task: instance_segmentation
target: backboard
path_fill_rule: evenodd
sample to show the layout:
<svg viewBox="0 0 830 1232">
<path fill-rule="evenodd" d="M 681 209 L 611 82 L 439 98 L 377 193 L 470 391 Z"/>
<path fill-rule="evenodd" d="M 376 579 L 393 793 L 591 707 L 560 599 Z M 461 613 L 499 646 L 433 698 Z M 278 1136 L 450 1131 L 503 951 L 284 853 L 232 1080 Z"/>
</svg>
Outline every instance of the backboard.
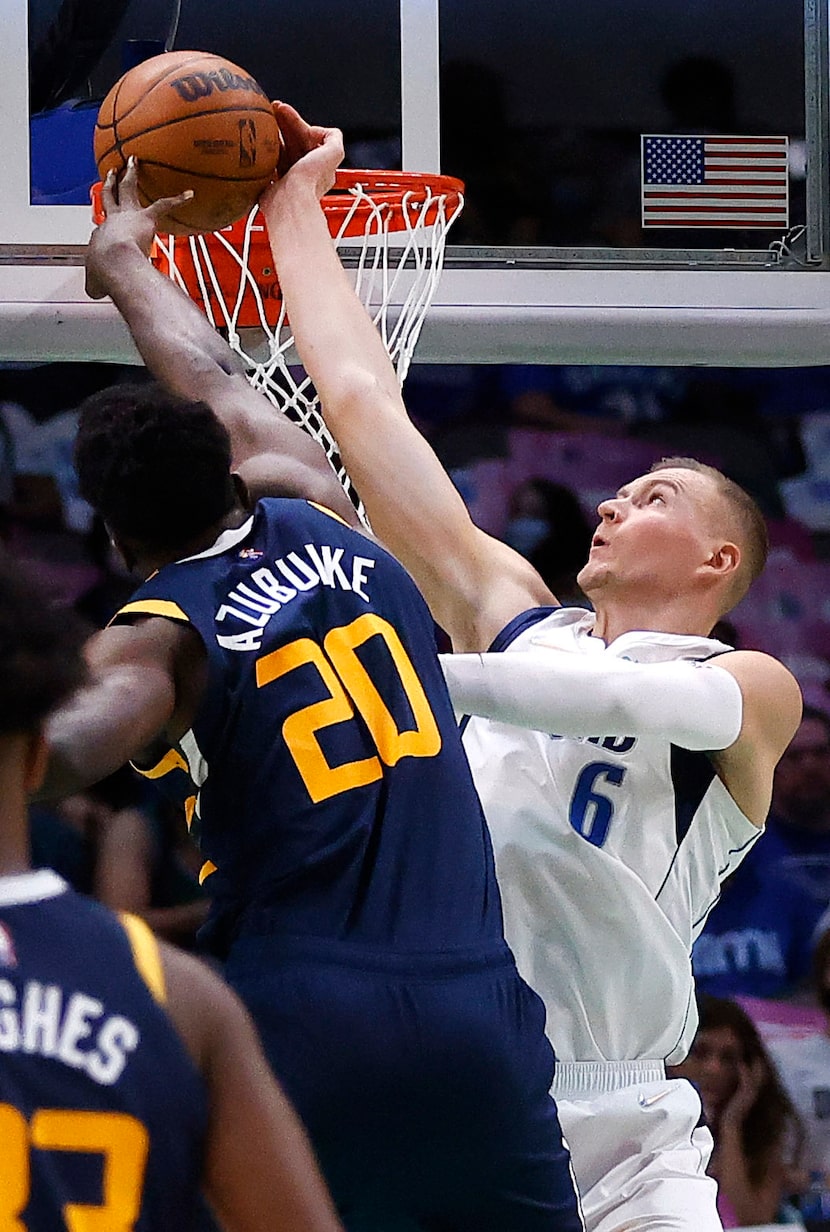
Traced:
<svg viewBox="0 0 830 1232">
<path fill-rule="evenodd" d="M 238 0 L 234 6 L 205 0 L 4 0 L 4 37 L 0 50 L 0 110 L 4 118 L 4 156 L 0 192 L 0 359 L 135 359 L 128 335 L 110 305 L 85 299 L 81 256 L 92 225 L 84 197 L 93 168 L 88 142 L 97 102 L 125 68 L 148 51 L 190 47 L 222 53 L 255 74 L 268 92 L 292 102 L 311 119 L 344 128 L 350 165 L 448 172 L 468 181 L 468 204 L 451 237 L 445 270 L 421 337 L 415 361 L 795 365 L 826 363 L 830 322 L 830 265 L 828 0 L 758 0 L 747 23 L 745 0 L 666 6 L 658 0 L 597 0 L 592 4 L 518 0 L 508 6 L 465 0 L 351 0 L 347 21 L 337 0 Z M 789 138 L 789 224 L 776 229 L 642 228 L 640 137 L 712 133 Z"/>
</svg>

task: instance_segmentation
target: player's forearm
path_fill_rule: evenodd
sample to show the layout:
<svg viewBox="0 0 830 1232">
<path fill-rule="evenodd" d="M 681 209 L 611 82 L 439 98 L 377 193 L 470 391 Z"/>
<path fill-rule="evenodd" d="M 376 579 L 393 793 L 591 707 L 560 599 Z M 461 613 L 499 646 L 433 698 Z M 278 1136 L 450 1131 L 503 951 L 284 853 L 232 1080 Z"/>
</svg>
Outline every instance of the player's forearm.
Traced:
<svg viewBox="0 0 830 1232">
<path fill-rule="evenodd" d="M 286 182 L 268 205 L 266 217 L 275 261 L 298 351 L 319 395 L 323 415 L 337 442 L 344 462 L 365 504 L 374 531 L 412 573 L 440 620 L 444 616 L 435 609 L 436 592 L 453 584 L 442 565 L 469 537 L 471 521 L 461 498 L 432 451 L 407 416 L 396 375 L 380 334 L 358 298 L 333 246 L 323 212 L 310 184 Z"/>
<path fill-rule="evenodd" d="M 152 375 L 167 388 L 183 397 L 207 399 L 216 382 L 242 370 L 239 360 L 189 297 L 167 277 L 153 267 L 136 244 L 125 243 L 109 248 L 105 254 L 91 257 L 95 262 L 94 273 L 97 283 L 112 299 L 129 328 L 141 356 Z"/>
<path fill-rule="evenodd" d="M 380 393 L 385 409 L 405 415 L 396 374 L 380 334 L 358 298 L 332 242 L 323 211 L 312 189 L 304 183 L 289 184 L 272 200 L 266 216 L 275 261 L 298 353 L 316 388 L 335 436 L 347 418 L 352 401 L 375 389 Z"/>
<path fill-rule="evenodd" d="M 729 747 L 741 732 L 743 708 L 741 689 L 733 677 L 723 670 L 687 662 L 641 664 L 605 657 L 595 658 L 563 652 L 543 651 L 500 654 L 441 655 L 441 662 L 456 712 L 483 716 L 502 722 L 562 736 L 658 736 L 687 749 L 713 751 Z"/>
<path fill-rule="evenodd" d="M 45 732 L 50 757 L 44 782 L 37 794 L 40 799 L 57 798 L 76 792 L 106 777 L 135 757 L 160 734 L 174 706 L 173 682 L 139 664 L 113 669 L 102 675 L 91 685 L 79 691 L 50 717 Z"/>
</svg>

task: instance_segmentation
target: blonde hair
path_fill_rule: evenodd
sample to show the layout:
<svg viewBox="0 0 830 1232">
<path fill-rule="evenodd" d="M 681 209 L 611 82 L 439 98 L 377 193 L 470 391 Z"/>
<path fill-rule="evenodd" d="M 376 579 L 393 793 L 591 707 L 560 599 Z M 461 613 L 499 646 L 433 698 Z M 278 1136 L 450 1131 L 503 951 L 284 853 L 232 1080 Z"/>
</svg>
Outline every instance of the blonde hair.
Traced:
<svg viewBox="0 0 830 1232">
<path fill-rule="evenodd" d="M 727 604 L 722 611 L 728 612 L 741 600 L 765 567 L 769 550 L 769 540 L 765 518 L 755 500 L 740 486 L 715 467 L 689 457 L 667 457 L 653 464 L 649 473 L 667 469 L 686 469 L 700 473 L 712 481 L 718 494 L 731 512 L 741 554 L 740 566 L 727 593 Z"/>
</svg>

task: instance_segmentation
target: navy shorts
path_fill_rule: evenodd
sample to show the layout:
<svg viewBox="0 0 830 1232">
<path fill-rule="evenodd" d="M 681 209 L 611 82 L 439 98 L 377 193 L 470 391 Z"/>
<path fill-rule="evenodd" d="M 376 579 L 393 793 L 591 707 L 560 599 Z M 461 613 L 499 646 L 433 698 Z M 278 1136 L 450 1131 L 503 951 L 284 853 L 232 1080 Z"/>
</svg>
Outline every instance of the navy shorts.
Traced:
<svg viewBox="0 0 830 1232">
<path fill-rule="evenodd" d="M 519 977 L 510 951 L 463 961 L 454 956 L 396 959 L 380 954 L 374 963 L 365 951 L 309 940 L 256 936 L 234 942 L 225 975 L 252 1012 L 274 1071 L 304 1121 L 347 1232 L 580 1232 L 583 1226 L 554 1102 L 549 1094 L 555 1059 L 544 1033 L 544 1009 L 540 1000 Z"/>
</svg>

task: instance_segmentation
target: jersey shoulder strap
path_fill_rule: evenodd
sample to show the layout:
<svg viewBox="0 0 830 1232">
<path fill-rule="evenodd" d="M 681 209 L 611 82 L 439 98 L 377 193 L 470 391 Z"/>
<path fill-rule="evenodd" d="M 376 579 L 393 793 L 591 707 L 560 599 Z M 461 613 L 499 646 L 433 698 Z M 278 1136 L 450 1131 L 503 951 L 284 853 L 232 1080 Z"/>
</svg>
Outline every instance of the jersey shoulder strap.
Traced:
<svg viewBox="0 0 830 1232">
<path fill-rule="evenodd" d="M 159 946 L 155 937 L 148 925 L 138 917 L 122 911 L 118 916 L 128 938 L 137 971 L 144 981 L 153 997 L 159 1005 L 165 1005 L 167 1000 L 166 984 Z"/>
<path fill-rule="evenodd" d="M 190 619 L 186 613 L 178 604 L 171 600 L 148 597 L 144 598 L 140 597 L 129 602 L 119 609 L 111 619 L 109 624 L 120 623 L 127 621 L 132 617 L 144 615 L 149 616 L 160 616 L 180 623 L 191 624 Z"/>
<path fill-rule="evenodd" d="M 307 502 L 310 506 L 340 523 L 349 529 L 353 529 L 349 525 L 341 516 L 326 506 L 310 500 Z"/>
</svg>

